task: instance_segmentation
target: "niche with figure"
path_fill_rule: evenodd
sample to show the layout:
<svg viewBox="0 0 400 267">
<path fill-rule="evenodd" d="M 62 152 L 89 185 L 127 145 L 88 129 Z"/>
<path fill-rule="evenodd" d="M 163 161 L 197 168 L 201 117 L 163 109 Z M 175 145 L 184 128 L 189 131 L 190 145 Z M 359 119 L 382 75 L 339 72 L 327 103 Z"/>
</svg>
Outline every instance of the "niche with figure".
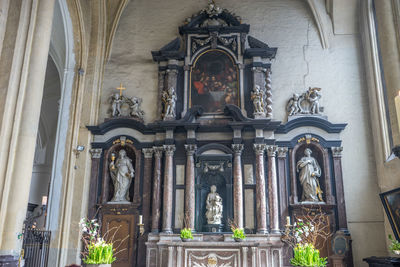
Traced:
<svg viewBox="0 0 400 267">
<path fill-rule="evenodd" d="M 218 156 L 215 155 L 211 156 L 203 155 L 198 158 L 196 173 L 196 230 L 199 232 L 225 232 L 229 231 L 229 220 L 232 220 L 233 216 L 233 209 L 232 204 L 233 200 L 232 187 L 232 172 L 231 157 L 230 155 Z"/>
<path fill-rule="evenodd" d="M 114 145 L 109 149 L 105 155 L 103 166 L 104 166 L 103 174 L 102 193 L 102 203 L 117 204 L 129 204 L 135 201 L 135 189 L 138 185 L 140 175 L 138 171 L 139 169 L 140 152 L 131 144 L 122 142 Z"/>
<path fill-rule="evenodd" d="M 292 197 L 294 203 L 311 204 L 321 204 L 330 202 L 331 198 L 330 185 L 329 164 L 327 151 L 317 143 L 311 142 L 306 142 L 298 145 L 293 149 L 291 166 L 292 172 Z"/>
</svg>

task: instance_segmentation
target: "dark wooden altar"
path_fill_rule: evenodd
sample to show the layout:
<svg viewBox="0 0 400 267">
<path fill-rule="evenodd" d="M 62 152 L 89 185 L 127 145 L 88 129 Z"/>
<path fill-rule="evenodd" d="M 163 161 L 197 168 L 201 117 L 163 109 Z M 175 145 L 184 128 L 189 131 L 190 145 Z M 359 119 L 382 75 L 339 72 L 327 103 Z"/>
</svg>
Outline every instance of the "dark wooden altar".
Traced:
<svg viewBox="0 0 400 267">
<path fill-rule="evenodd" d="M 271 59 L 276 58 L 277 48 L 273 48 L 249 35 L 250 26 L 242 23 L 236 15 L 210 4 L 207 8 L 187 19 L 185 24 L 179 28 L 181 37 L 172 41 L 159 50 L 152 52 L 153 58 L 159 65 L 159 100 L 157 109 L 160 115 L 159 120 L 146 124 L 136 118 L 114 117 L 97 126 L 88 126 L 94 137 L 92 145 L 92 171 L 89 216 L 100 216 L 104 230 L 119 226 L 118 238 L 129 236 L 122 245 L 127 249 L 112 266 L 189 266 L 211 262 L 228 263 L 234 266 L 289 266 L 290 250 L 281 240 L 287 217 L 301 216 L 303 207 L 319 208 L 329 216 L 332 236 L 321 250 L 323 256 L 329 256 L 332 266 L 352 266 L 351 253 L 351 239 L 347 227 L 342 177 L 340 133 L 345 129 L 346 124 L 335 124 L 318 114 L 304 114 L 290 118 L 286 124 L 273 119 L 272 93 L 279 93 L 272 89 Z M 111 154 L 124 148 L 134 164 L 135 177 L 130 189 L 130 203 L 109 203 L 113 193 L 109 167 Z M 296 165 L 308 148 L 322 170 L 318 179 L 321 192 L 320 200 L 315 203 L 306 203 L 301 201 L 302 190 Z M 204 203 L 211 185 L 215 185 L 223 201 L 221 231 L 214 231 L 207 227 Z M 244 228 L 248 237 L 243 242 L 237 243 L 233 241 L 228 221 L 232 221 L 240 228 Z M 186 225 L 195 231 L 194 241 L 185 243 L 180 240 L 179 233 L 185 216 L 188 220 Z M 138 216 L 143 215 L 144 235 L 139 235 Z M 257 92 L 263 96 L 257 100 Z"/>
</svg>

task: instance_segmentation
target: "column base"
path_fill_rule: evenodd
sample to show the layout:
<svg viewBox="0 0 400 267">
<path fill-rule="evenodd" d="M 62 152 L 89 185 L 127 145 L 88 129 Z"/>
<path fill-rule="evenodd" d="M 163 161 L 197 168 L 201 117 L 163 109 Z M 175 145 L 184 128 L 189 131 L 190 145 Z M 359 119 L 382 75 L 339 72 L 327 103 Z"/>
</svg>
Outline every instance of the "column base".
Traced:
<svg viewBox="0 0 400 267">
<path fill-rule="evenodd" d="M 271 234 L 280 234 L 281 233 L 279 229 L 278 230 L 276 229 L 272 230 L 271 229 Z"/>
<path fill-rule="evenodd" d="M 0 258 L 0 267 L 18 267 L 18 258 L 14 256 L 10 255 L 1 255 Z"/>
<path fill-rule="evenodd" d="M 264 229 L 259 229 L 261 230 L 257 230 L 257 234 L 261 234 L 264 235 L 268 234 L 268 230 Z"/>
<path fill-rule="evenodd" d="M 168 229 L 169 230 L 163 230 L 162 233 L 165 234 L 173 234 L 173 231 Z"/>
<path fill-rule="evenodd" d="M 157 229 L 152 229 L 151 232 L 152 233 L 158 234 L 160 231 Z"/>
</svg>

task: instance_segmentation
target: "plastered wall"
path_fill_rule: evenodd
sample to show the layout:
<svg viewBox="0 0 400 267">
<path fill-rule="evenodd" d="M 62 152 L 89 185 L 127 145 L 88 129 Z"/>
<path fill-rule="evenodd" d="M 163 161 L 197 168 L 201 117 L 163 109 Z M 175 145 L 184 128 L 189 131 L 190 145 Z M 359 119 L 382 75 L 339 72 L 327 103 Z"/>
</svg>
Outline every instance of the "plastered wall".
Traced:
<svg viewBox="0 0 400 267">
<path fill-rule="evenodd" d="M 322 88 L 322 104 L 330 121 L 336 123 L 344 122 L 349 124 L 342 135 L 344 151 L 343 156 L 343 164 L 346 207 L 349 226 L 353 239 L 353 253 L 356 266 L 366 266 L 361 259 L 365 257 L 375 255 L 386 255 L 386 249 L 383 213 L 378 195 L 379 191 L 376 176 L 376 168 L 372 146 L 368 101 L 359 34 L 332 35 L 329 49 L 323 50 L 316 26 L 311 12 L 305 1 L 295 0 L 219 0 L 218 4 L 242 17 L 242 22 L 251 25 L 250 34 L 255 37 L 278 49 L 277 57 L 272 63 L 273 111 L 275 119 L 285 121 L 286 117 L 285 108 L 287 100 L 293 92 L 302 92 L 310 86 Z M 128 88 L 123 94 L 144 98 L 142 106 L 145 112 L 145 122 L 149 123 L 156 119 L 157 87 L 157 64 L 153 62 L 150 51 L 159 49 L 178 35 L 178 28 L 185 19 L 205 7 L 207 1 L 181 0 L 136 0 L 129 3 L 122 16 L 114 40 L 110 58 L 106 66 L 101 97 L 99 123 L 108 116 L 109 96 L 121 82 Z"/>
</svg>

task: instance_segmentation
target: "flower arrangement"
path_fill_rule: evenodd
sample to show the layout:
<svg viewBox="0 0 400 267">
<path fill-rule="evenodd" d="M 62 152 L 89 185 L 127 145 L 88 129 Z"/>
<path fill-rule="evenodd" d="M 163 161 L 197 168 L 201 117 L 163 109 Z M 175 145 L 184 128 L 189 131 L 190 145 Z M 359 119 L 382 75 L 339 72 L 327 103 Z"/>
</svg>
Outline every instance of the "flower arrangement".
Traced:
<svg viewBox="0 0 400 267">
<path fill-rule="evenodd" d="M 285 229 L 282 234 L 282 241 L 283 241 L 293 248 L 293 257 L 290 262 L 293 266 L 316 267 L 325 267 L 327 264 L 327 258 L 321 257 L 318 248 L 323 247 L 325 243 L 332 234 L 330 230 L 330 225 L 328 216 L 322 212 L 321 207 L 317 210 L 308 208 L 304 208 L 304 215 L 301 215 L 301 218 L 296 216 L 294 225 L 290 225 L 290 218 L 289 218 Z"/>
<path fill-rule="evenodd" d="M 234 240 L 236 241 L 240 241 L 245 239 L 246 237 L 245 232 L 244 234 L 244 229 L 240 228 L 239 229 L 235 223 L 231 221 L 230 224 L 231 229 L 233 233 L 232 238 L 236 239 Z"/>
<path fill-rule="evenodd" d="M 400 253 L 400 242 L 393 238 L 392 235 L 388 234 L 390 235 L 388 237 L 391 242 L 391 243 L 389 247 L 390 250 L 394 253 L 399 255 Z"/>
<path fill-rule="evenodd" d="M 84 249 L 82 253 L 83 262 L 86 264 L 109 264 L 113 263 L 116 259 L 115 254 L 116 256 L 114 245 L 115 242 L 108 242 L 103 239 L 106 237 L 110 231 L 115 230 L 111 240 L 113 240 L 118 228 L 113 228 L 108 231 L 102 238 L 99 231 L 100 226 L 96 219 L 90 220 L 82 218 L 79 224 L 82 232 L 82 240 L 84 244 Z M 117 241 L 122 243 L 127 237 L 125 239 Z"/>
</svg>

